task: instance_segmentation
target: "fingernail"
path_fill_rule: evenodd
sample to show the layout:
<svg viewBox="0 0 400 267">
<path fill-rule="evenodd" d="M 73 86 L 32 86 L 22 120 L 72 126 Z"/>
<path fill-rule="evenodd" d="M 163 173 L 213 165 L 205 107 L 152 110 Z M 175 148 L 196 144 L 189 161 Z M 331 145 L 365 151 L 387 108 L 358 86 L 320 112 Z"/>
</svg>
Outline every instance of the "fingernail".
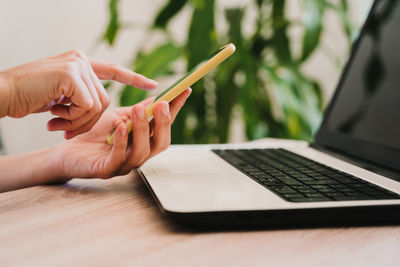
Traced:
<svg viewBox="0 0 400 267">
<path fill-rule="evenodd" d="M 139 120 L 144 120 L 146 115 L 145 114 L 144 108 L 143 105 L 138 105 L 135 110 L 136 115 Z"/>
<path fill-rule="evenodd" d="M 124 124 L 123 123 L 120 127 L 120 132 L 121 136 L 125 137 L 126 136 L 128 131 L 126 125 Z"/>
<path fill-rule="evenodd" d="M 192 89 L 190 88 L 188 88 L 188 92 L 189 90 L 187 97 L 189 97 L 191 95 L 192 91 Z"/>
<path fill-rule="evenodd" d="M 151 86 L 154 86 L 154 88 L 158 87 L 159 83 L 157 81 L 150 79 L 149 78 L 149 82 L 153 85 Z"/>
<path fill-rule="evenodd" d="M 146 81 L 145 88 L 146 86 L 146 89 L 152 90 L 157 88 L 159 84 L 158 83 L 157 81 L 150 79 L 144 76 L 142 77 L 145 77 Z"/>
<path fill-rule="evenodd" d="M 168 116 L 169 114 L 169 105 L 167 101 L 161 101 L 163 102 L 161 111 L 164 116 Z"/>
</svg>

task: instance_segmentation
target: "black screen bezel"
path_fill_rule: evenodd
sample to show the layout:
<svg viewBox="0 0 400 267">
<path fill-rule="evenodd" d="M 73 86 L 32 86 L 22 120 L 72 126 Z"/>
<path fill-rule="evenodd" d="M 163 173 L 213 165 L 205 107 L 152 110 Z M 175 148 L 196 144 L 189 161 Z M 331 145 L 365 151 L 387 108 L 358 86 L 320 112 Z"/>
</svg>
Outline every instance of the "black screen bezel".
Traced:
<svg viewBox="0 0 400 267">
<path fill-rule="evenodd" d="M 375 0 L 370 10 L 369 14 L 357 40 L 353 46 L 349 59 L 345 67 L 333 97 L 325 113 L 324 119 L 315 137 L 313 146 L 317 148 L 319 147 L 352 157 L 359 159 L 385 167 L 389 168 L 396 171 L 400 171 L 400 150 L 386 146 L 377 144 L 356 138 L 330 130 L 328 126 L 328 121 L 350 69 L 355 56 L 355 53 L 362 41 L 362 37 L 365 35 L 366 29 L 372 15 L 375 11 L 379 0 Z"/>
</svg>

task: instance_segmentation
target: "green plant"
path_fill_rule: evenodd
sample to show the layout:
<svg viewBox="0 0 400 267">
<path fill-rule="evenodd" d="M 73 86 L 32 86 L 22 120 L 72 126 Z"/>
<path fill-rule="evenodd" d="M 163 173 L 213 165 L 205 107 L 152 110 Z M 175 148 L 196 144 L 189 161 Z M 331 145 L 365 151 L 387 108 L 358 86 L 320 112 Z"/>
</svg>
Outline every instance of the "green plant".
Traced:
<svg viewBox="0 0 400 267">
<path fill-rule="evenodd" d="M 302 0 L 302 21 L 292 20 L 286 16 L 286 0 L 254 0 L 251 7 L 257 11 L 253 19 L 254 26 L 251 32 L 242 33 L 244 19 L 251 8 L 242 6 L 220 10 L 216 8 L 215 0 L 168 0 L 158 13 L 148 31 L 162 33 L 166 41 L 149 51 L 140 50 L 135 56 L 132 64 L 133 70 L 150 77 L 155 78 L 176 73 L 172 63 L 178 60 L 185 61 L 187 71 L 193 68 L 221 45 L 231 42 L 237 46 L 237 52 L 213 72 L 193 86 L 192 96 L 173 124 L 172 139 L 173 143 L 207 143 L 228 142 L 234 111 L 238 111 L 243 121 L 246 137 L 250 139 L 273 137 L 310 140 L 319 125 L 323 107 L 322 91 L 319 82 L 305 75 L 301 68 L 318 48 L 323 30 L 323 15 L 326 10 L 331 9 L 338 13 L 350 45 L 357 34 L 357 29 L 349 20 L 347 0 L 342 0 L 335 4 L 328 1 L 314 0 Z M 192 13 L 186 42 L 182 44 L 173 40 L 169 23 L 185 8 Z M 110 21 L 104 35 L 104 40 L 112 45 L 123 23 L 118 18 L 118 0 L 109 0 Z M 120 105 L 132 105 L 146 97 L 146 93 L 126 85 L 121 92 Z M 288 29 L 293 26 L 300 26 L 303 30 L 301 50 L 297 55 L 291 50 L 293 39 L 288 33 Z M 222 31 L 215 22 L 216 15 L 224 17 L 227 29 Z"/>
</svg>

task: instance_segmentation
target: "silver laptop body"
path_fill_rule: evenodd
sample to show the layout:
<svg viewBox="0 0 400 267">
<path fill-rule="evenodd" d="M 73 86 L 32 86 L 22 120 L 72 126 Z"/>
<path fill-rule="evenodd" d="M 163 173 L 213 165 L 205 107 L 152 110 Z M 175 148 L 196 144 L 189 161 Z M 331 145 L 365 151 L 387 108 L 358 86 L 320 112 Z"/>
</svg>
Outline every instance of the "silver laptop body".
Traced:
<svg viewBox="0 0 400 267">
<path fill-rule="evenodd" d="M 400 112 L 400 102 L 399 75 L 395 75 L 400 68 L 400 39 L 396 31 L 400 25 L 400 5 L 395 1 L 394 7 L 388 6 L 389 1 L 376 1 L 361 34 L 354 47 L 335 94 L 325 115 L 324 121 L 313 143 L 292 140 L 266 139 L 240 144 L 204 145 L 173 145 L 165 152 L 147 162 L 139 171 L 164 212 L 173 220 L 190 226 L 223 227 L 247 226 L 252 227 L 274 227 L 323 225 L 386 224 L 400 222 L 400 124 L 397 117 Z M 215 153 L 215 149 L 225 150 L 248 149 L 284 149 L 316 162 L 353 176 L 392 193 L 392 197 L 381 199 L 358 199 L 293 202 L 286 199 Z M 371 72 L 369 60 L 374 54 L 376 42 L 379 42 L 379 51 L 385 73 L 383 77 L 378 77 L 372 92 L 366 82 L 365 73 Z M 375 40 L 377 28 L 380 32 L 379 41 Z M 385 22 L 381 17 L 389 8 L 391 13 L 385 13 Z M 372 74 L 383 70 L 374 70 L 372 65 Z"/>
</svg>

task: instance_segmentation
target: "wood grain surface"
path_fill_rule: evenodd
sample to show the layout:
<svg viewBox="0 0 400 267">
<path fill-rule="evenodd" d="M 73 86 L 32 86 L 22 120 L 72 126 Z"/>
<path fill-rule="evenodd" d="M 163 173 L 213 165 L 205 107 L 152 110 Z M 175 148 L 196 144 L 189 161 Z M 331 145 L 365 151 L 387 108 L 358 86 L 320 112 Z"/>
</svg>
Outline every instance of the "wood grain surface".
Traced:
<svg viewBox="0 0 400 267">
<path fill-rule="evenodd" d="M 400 227 L 395 226 L 375 227 L 331 228 L 280 230 L 208 232 L 192 231 L 176 225 L 163 216 L 143 182 L 132 172 L 131 174 L 107 180 L 95 179 L 91 180 L 75 179 L 64 185 L 38 186 L 0 194 L 0 266 L 400 266 Z"/>
</svg>

